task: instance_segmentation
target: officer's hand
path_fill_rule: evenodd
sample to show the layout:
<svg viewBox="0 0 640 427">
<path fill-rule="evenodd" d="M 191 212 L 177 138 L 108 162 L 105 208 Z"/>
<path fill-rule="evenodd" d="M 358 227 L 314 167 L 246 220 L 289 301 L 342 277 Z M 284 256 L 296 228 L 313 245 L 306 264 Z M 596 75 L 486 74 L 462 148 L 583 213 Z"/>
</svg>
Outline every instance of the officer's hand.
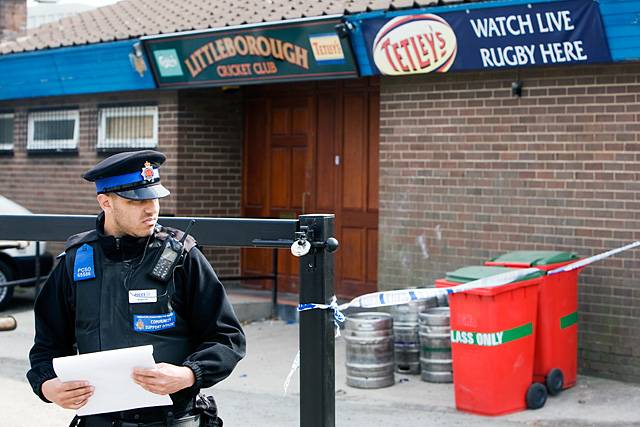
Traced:
<svg viewBox="0 0 640 427">
<path fill-rule="evenodd" d="M 182 366 L 178 366 L 166 363 L 158 363 L 156 367 L 151 369 L 135 368 L 132 375 L 134 382 L 150 392 L 162 395 L 167 395 L 192 386 L 195 382 L 195 376 L 193 372 L 190 368 Z"/>
<path fill-rule="evenodd" d="M 42 393 L 46 399 L 64 408 L 77 410 L 86 404 L 90 397 L 93 395 L 94 387 L 85 381 L 78 381 L 62 382 L 59 378 L 55 378 L 46 381 L 42 384 L 41 389 Z"/>
</svg>

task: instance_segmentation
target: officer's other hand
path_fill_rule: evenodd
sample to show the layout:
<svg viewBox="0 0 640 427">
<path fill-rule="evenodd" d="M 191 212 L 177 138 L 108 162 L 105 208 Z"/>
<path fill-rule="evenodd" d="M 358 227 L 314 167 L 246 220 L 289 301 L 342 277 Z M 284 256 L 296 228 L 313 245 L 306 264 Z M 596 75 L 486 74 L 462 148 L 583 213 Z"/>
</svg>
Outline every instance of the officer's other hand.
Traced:
<svg viewBox="0 0 640 427">
<path fill-rule="evenodd" d="M 182 366 L 178 366 L 166 363 L 158 363 L 156 367 L 151 369 L 135 368 L 132 377 L 135 383 L 141 386 L 146 390 L 156 394 L 167 395 L 192 386 L 195 382 L 195 376 L 193 372 L 190 368 Z"/>
<path fill-rule="evenodd" d="M 85 381 L 78 381 L 62 382 L 58 377 L 44 382 L 41 387 L 42 393 L 46 399 L 64 408 L 76 410 L 85 405 L 94 392 L 94 387 Z"/>
</svg>

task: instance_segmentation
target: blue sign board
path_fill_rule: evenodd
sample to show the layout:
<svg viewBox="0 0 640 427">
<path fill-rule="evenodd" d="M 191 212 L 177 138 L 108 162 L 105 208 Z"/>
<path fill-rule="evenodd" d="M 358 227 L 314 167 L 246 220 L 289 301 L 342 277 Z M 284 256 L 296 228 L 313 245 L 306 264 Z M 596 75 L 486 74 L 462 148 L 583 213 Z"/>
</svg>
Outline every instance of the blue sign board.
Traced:
<svg viewBox="0 0 640 427">
<path fill-rule="evenodd" d="M 397 75 L 474 70 L 490 70 L 519 67 L 585 64 L 612 62 L 597 2 L 580 0 L 535 3 L 431 13 L 427 10 L 391 17 L 385 15 L 363 19 L 360 28 L 373 74 Z"/>
<path fill-rule="evenodd" d="M 640 14 L 640 0 L 600 0 L 598 1 L 613 61 L 638 61 L 640 58 L 640 25 L 638 25 Z"/>
<path fill-rule="evenodd" d="M 156 89 L 152 74 L 144 57 L 132 59 L 133 46 L 138 40 L 127 40 L 125 41 L 111 42 L 11 54 L 0 55 L 0 100 L 96 93 Z"/>
</svg>

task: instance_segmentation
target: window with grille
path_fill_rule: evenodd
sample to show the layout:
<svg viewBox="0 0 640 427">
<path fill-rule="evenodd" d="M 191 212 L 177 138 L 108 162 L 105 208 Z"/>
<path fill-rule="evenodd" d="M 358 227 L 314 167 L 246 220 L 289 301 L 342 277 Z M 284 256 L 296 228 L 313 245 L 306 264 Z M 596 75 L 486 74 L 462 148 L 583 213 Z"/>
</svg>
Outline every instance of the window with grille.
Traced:
<svg viewBox="0 0 640 427">
<path fill-rule="evenodd" d="M 78 110 L 59 110 L 57 111 L 51 111 L 33 112 L 29 113 L 27 150 L 34 151 L 62 151 L 77 150 L 79 127 L 79 114 Z"/>
<path fill-rule="evenodd" d="M 100 150 L 114 150 L 134 148 L 152 148 L 157 147 L 158 133 L 158 106 L 127 106 L 125 107 L 117 107 L 101 108 L 99 112 L 99 127 L 97 148 Z"/>
<path fill-rule="evenodd" d="M 0 152 L 9 152 L 13 151 L 13 135 L 14 115 L 7 113 L 0 113 Z"/>
</svg>

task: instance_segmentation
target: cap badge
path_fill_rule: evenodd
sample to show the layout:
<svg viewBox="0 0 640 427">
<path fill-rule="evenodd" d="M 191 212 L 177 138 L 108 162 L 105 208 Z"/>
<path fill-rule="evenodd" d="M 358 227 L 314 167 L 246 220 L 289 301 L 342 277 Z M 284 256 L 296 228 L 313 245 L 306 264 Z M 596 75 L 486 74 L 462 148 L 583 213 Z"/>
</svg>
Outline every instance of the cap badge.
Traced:
<svg viewBox="0 0 640 427">
<path fill-rule="evenodd" d="M 142 170 L 141 174 L 145 181 L 152 181 L 154 178 L 154 172 L 150 162 L 147 161 L 142 169 Z"/>
</svg>

